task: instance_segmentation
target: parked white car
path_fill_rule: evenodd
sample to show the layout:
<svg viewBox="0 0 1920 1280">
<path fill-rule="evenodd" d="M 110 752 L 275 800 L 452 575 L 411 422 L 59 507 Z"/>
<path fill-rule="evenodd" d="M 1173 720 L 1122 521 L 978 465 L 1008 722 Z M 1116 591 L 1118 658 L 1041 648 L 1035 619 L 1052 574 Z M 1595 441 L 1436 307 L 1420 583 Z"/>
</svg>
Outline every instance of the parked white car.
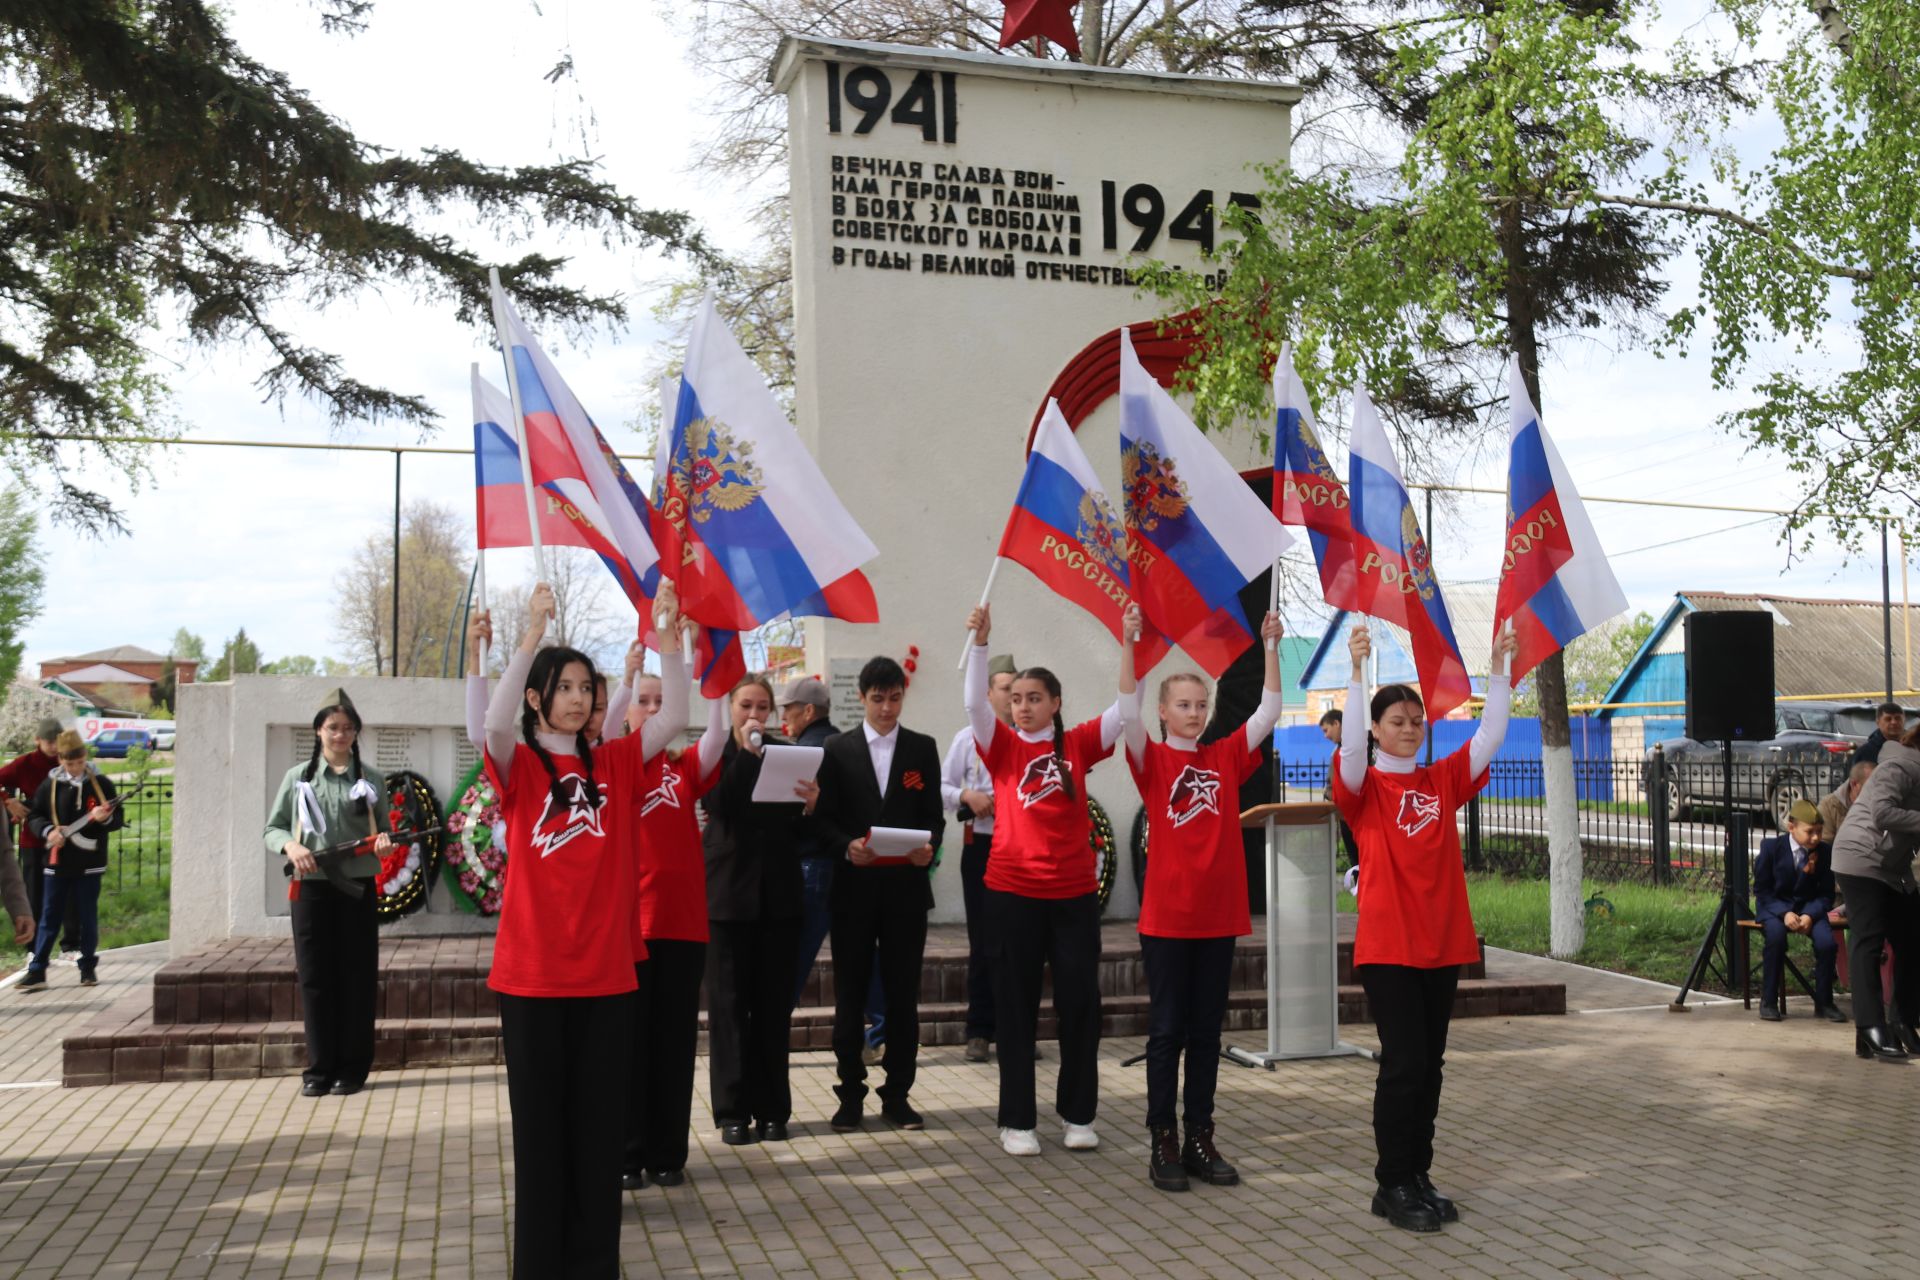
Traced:
<svg viewBox="0 0 1920 1280">
<path fill-rule="evenodd" d="M 176 731 L 174 726 L 168 725 L 154 729 L 153 733 L 154 751 L 172 751 L 175 745 Z"/>
</svg>

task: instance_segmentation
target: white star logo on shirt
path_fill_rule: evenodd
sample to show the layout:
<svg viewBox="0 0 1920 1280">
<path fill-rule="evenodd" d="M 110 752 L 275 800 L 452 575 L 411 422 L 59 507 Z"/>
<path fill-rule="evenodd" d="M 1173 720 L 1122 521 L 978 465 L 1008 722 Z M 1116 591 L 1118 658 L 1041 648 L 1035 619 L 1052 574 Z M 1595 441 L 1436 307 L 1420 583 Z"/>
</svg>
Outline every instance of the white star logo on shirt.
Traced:
<svg viewBox="0 0 1920 1280">
<path fill-rule="evenodd" d="M 533 841 L 543 859 L 581 835 L 605 836 L 598 813 L 605 803 L 605 796 L 590 793 L 585 779 L 581 774 L 569 772 L 560 776 L 560 787 L 563 792 L 571 791 L 565 822 L 556 829 L 547 829 L 554 810 L 554 798 L 550 789 L 540 817 L 536 823 Z"/>
</svg>

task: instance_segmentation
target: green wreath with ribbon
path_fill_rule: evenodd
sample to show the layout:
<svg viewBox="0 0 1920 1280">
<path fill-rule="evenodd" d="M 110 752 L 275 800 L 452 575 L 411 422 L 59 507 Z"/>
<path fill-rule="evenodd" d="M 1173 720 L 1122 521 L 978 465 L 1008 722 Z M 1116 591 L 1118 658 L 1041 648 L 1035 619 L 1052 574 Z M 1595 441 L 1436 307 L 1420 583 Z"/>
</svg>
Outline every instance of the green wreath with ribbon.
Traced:
<svg viewBox="0 0 1920 1280">
<path fill-rule="evenodd" d="M 472 914 L 489 917 L 499 914 L 506 873 L 507 854 L 504 822 L 498 798 L 481 761 L 476 761 L 455 789 L 445 814 L 448 837 L 442 860 L 443 880 L 458 907 Z"/>
</svg>

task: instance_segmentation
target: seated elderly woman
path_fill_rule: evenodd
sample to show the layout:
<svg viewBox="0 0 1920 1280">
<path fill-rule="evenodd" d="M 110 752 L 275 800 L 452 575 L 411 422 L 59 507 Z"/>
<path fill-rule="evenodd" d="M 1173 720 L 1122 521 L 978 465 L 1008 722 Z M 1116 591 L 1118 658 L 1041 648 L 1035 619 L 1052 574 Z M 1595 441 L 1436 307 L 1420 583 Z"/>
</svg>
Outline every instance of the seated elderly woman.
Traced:
<svg viewBox="0 0 1920 1280">
<path fill-rule="evenodd" d="M 1857 1056 L 1899 1061 L 1920 1052 L 1914 1026 L 1920 1019 L 1920 891 L 1913 872 L 1913 861 L 1920 842 L 1920 732 L 1920 725 L 1897 741 L 1889 740 L 1881 750 L 1878 764 L 1846 818 L 1833 847 L 1833 871 L 1847 904 Z M 1880 973 L 1881 951 L 1889 942 L 1894 949 L 1895 1011 L 1886 1011 Z"/>
<path fill-rule="evenodd" d="M 1765 839 L 1755 860 L 1752 877 L 1757 919 L 1764 933 L 1761 1019 L 1776 1022 L 1783 1017 L 1778 1001 L 1783 964 L 1790 935 L 1807 935 L 1815 953 L 1815 1013 L 1837 1023 L 1849 1020 L 1832 1004 L 1837 950 L 1827 917 L 1835 898 L 1835 879 L 1820 813 L 1811 802 L 1801 799 L 1792 804 L 1785 833 Z"/>
</svg>

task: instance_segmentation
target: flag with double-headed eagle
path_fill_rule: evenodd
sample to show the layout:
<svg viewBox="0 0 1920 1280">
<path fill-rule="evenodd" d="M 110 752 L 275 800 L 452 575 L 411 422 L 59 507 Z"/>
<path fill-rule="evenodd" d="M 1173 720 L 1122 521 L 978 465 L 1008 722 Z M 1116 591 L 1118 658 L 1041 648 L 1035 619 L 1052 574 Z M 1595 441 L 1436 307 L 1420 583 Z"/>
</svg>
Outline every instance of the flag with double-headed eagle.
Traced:
<svg viewBox="0 0 1920 1280">
<path fill-rule="evenodd" d="M 1366 389 L 1356 385 L 1354 423 L 1350 442 L 1349 483 L 1351 526 L 1360 612 L 1398 625 L 1410 634 L 1420 689 L 1429 719 L 1439 719 L 1471 697 L 1471 683 L 1430 556 L 1384 427 Z"/>
<path fill-rule="evenodd" d="M 1317 431 L 1316 417 L 1305 387 L 1293 364 L 1291 343 L 1283 344 L 1272 378 L 1276 406 L 1272 511 L 1283 524 L 1305 527 L 1320 579 L 1325 602 L 1337 609 L 1356 611 L 1358 602 L 1347 490 L 1328 460 Z"/>
<path fill-rule="evenodd" d="M 849 514 L 802 443 L 757 369 L 722 321 L 710 295 L 703 299 L 693 324 L 682 374 L 666 410 L 664 447 L 656 479 L 655 528 L 666 573 L 677 583 L 683 614 L 705 626 L 742 631 L 789 615 L 833 616 L 856 622 L 878 621 L 877 603 L 858 566 L 877 554 L 877 548 Z"/>
<path fill-rule="evenodd" d="M 1507 543 L 1503 558 L 1494 616 L 1494 636 L 1511 620 L 1518 641 L 1510 678 L 1516 683 L 1553 652 L 1626 609 L 1627 602 L 1564 465 L 1540 421 L 1516 357 L 1510 357 L 1510 441 Z"/>
<path fill-rule="evenodd" d="M 997 554 L 1029 569 L 1045 586 L 1095 616 L 1117 640 L 1121 638 L 1124 611 L 1129 598 L 1125 528 L 1056 402 L 1050 400 L 1031 443 L 1026 465 Z M 1134 647 L 1136 675 L 1144 675 L 1168 650 L 1167 640 L 1149 625 Z"/>
<path fill-rule="evenodd" d="M 1267 571 L 1293 541 L 1269 509 L 1142 365 L 1124 328 L 1120 354 L 1122 481 L 1131 591 L 1151 627 L 1162 632 L 1216 679 L 1254 641 L 1258 626 L 1250 626 L 1239 597 L 1248 584 Z"/>
</svg>

